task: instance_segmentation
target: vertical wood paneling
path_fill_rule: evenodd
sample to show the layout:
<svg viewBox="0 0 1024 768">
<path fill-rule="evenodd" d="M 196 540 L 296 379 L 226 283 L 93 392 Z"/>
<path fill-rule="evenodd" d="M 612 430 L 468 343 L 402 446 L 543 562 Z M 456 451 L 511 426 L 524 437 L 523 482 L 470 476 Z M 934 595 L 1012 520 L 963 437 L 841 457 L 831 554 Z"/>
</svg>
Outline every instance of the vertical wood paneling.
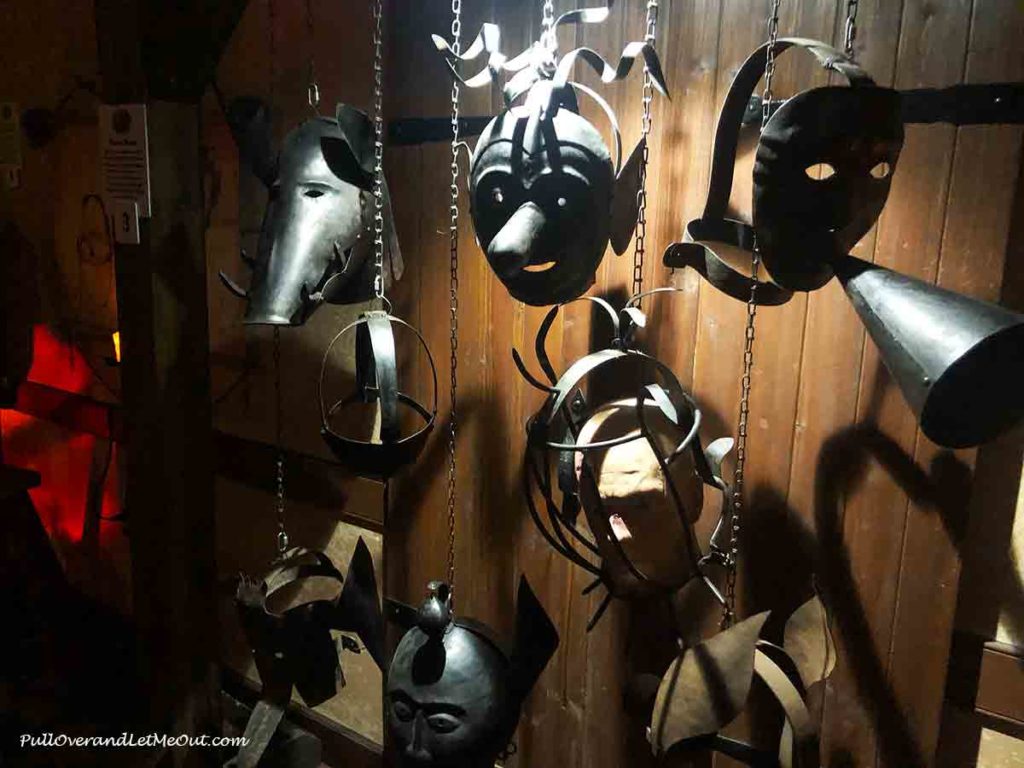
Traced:
<svg viewBox="0 0 1024 768">
<path fill-rule="evenodd" d="M 918 509 L 865 445 L 848 438 L 850 425 L 867 421 L 927 473 L 931 453 L 918 442 L 916 423 L 889 379 L 838 283 L 759 313 L 749 460 L 743 603 L 746 609 L 790 608 L 808 593 L 811 569 L 818 564 L 844 656 L 819 710 L 823 723 L 823 765 L 856 766 L 927 764 L 934 739 L 944 665 L 941 650 L 915 656 L 916 629 L 925 609 L 936 608 L 926 631 L 945 640 L 953 597 L 924 590 L 929 583 L 955 583 L 948 538 L 932 510 Z M 478 251 L 464 206 L 461 241 L 459 610 L 508 630 L 515 578 L 525 572 L 559 627 L 563 643 L 527 705 L 510 766 L 610 768 L 649 764 L 641 727 L 620 708 L 623 684 L 638 658 L 658 645 L 640 613 L 623 604 L 614 606 L 591 635 L 583 628 L 599 597 L 579 595 L 589 578 L 554 555 L 532 527 L 519 496 L 523 424 L 541 397 L 522 383 L 509 358 L 513 344 L 532 360 L 532 340 L 543 311 L 512 302 Z M 655 98 L 645 286 L 679 284 L 682 296 L 649 303 L 655 322 L 646 339 L 694 390 L 706 414 L 705 439 L 733 433 L 738 403 L 744 311 L 742 305 L 716 292 L 686 269 L 671 276 L 660 264 L 662 250 L 703 207 L 716 117 L 736 67 L 764 38 L 765 3 L 754 0 L 664 0 L 657 42 L 673 100 Z M 857 256 L 987 297 L 998 287 L 1016 165 L 1009 156 L 1020 149 L 998 129 L 931 127 L 911 128 L 882 224 L 856 247 Z M 1009 80 L 1011 64 L 997 65 L 1013 49 L 1013 28 L 998 21 L 1012 10 L 1010 0 L 977 0 L 972 26 L 970 3 L 861 0 L 857 56 L 880 83 L 904 88 L 955 84 L 962 79 L 970 31 L 967 77 Z M 390 150 L 397 205 L 414 207 L 398 216 L 410 273 L 418 276 L 401 288 L 407 311 L 424 329 L 445 383 L 447 376 L 447 144 Z M 393 574 L 388 587 L 395 597 L 418 600 L 424 581 L 443 571 L 445 537 L 443 429 L 439 427 L 421 461 L 395 493 L 393 528 L 386 539 Z M 427 34 L 449 30 L 450 8 L 446 0 L 427 0 L 396 14 L 392 23 L 393 117 L 448 115 L 448 83 Z M 539 33 L 539 5 L 490 0 L 466 4 L 462 40 L 470 41 L 485 18 L 502 23 L 504 52 L 515 53 Z M 621 2 L 606 25 L 562 32 L 563 49 L 575 39 L 612 58 L 643 31 L 644 2 Z M 841 41 L 843 21 L 840 2 L 783 3 L 781 33 Z M 598 345 L 588 307 L 573 306 L 555 323 L 548 341 L 556 370 Z M 640 82 L 637 76 L 601 89 L 619 114 L 626 153 L 639 136 Z M 777 90 L 785 95 L 824 81 L 821 71 L 795 51 L 780 61 Z M 591 293 L 628 292 L 633 254 L 608 254 Z M 463 114 L 500 109 L 499 97 L 462 90 Z M 733 207 L 750 210 L 750 156 L 738 170 Z M 1001 189 L 985 207 L 967 205 L 987 184 Z M 584 100 L 584 113 L 602 128 L 605 119 Z M 447 383 L 441 385 L 441 423 L 447 412 Z M 885 721 L 906 712 L 908 723 Z M 576 4 L 557 2 L 556 13 Z"/>
<path fill-rule="evenodd" d="M 899 601 L 896 609 L 889 672 L 895 692 L 922 753 L 929 756 L 936 748 L 950 642 L 948 628 L 953 622 L 968 506 L 969 476 L 975 464 L 976 451 L 943 452 L 918 433 L 914 459 L 919 467 L 929 467 L 944 497 L 942 504 L 911 502 L 908 512 L 907 531 L 901 563 Z M 964 128 L 957 131 L 936 282 L 944 287 L 992 302 L 999 298 L 1021 154 L 1021 128 L 1007 126 Z M 964 78 L 966 82 L 1018 81 L 1024 78 L 1024 56 L 1019 45 L 1024 36 L 1024 12 L 1003 18 L 997 3 L 990 0 L 974 0 Z"/>
</svg>

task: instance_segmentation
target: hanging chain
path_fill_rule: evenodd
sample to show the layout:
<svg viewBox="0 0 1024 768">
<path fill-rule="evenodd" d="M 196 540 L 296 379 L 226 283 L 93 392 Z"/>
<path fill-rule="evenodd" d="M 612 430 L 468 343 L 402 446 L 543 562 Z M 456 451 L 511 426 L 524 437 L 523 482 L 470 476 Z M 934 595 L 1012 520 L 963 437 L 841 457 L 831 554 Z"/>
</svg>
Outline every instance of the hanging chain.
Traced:
<svg viewBox="0 0 1024 768">
<path fill-rule="evenodd" d="M 315 114 L 319 115 L 320 92 L 317 80 L 314 53 L 315 29 L 312 5 L 312 0 L 306 0 L 305 11 L 307 30 L 307 42 L 309 49 L 307 96 L 308 103 Z"/>
<path fill-rule="evenodd" d="M 845 25 L 844 46 L 844 51 L 847 57 L 854 59 L 854 50 L 857 34 L 857 28 L 856 23 L 858 10 L 859 0 L 847 0 L 847 13 Z"/>
<path fill-rule="evenodd" d="M 555 21 L 554 4 L 553 0 L 543 0 L 542 7 L 542 19 L 541 23 L 542 31 L 540 39 L 541 46 L 549 55 L 554 56 L 557 51 L 557 34 L 555 30 Z"/>
<path fill-rule="evenodd" d="M 274 0 L 267 0 L 268 32 L 268 45 L 269 49 L 268 62 L 269 90 L 271 106 L 273 105 L 276 86 L 277 74 L 276 37 L 275 31 L 276 23 L 276 10 Z"/>
<path fill-rule="evenodd" d="M 453 80 L 451 95 L 451 116 L 452 138 L 451 145 L 450 226 L 449 230 L 450 246 L 450 418 L 448 437 L 448 477 L 447 500 L 448 526 L 447 579 L 450 589 L 454 595 L 455 577 L 457 484 L 456 448 L 457 430 L 458 309 L 458 297 L 459 281 L 458 273 L 459 175 L 459 151 L 460 119 L 459 106 L 460 88 L 457 80 Z M 451 26 L 452 49 L 457 57 L 461 52 L 461 0 L 452 0 L 453 21 Z"/>
<path fill-rule="evenodd" d="M 285 494 L 283 432 L 283 406 L 281 384 L 281 369 L 280 328 L 275 326 L 273 330 L 273 355 L 274 377 L 275 415 L 276 477 L 276 496 L 275 505 L 278 531 L 277 536 L 277 551 L 279 558 L 288 550 L 289 540 L 285 525 Z"/>
<path fill-rule="evenodd" d="M 746 322 L 744 338 L 743 366 L 736 446 L 736 457 L 732 488 L 732 509 L 729 548 L 727 560 L 725 599 L 722 620 L 723 628 L 731 626 L 736 619 L 736 586 L 743 505 L 744 475 L 747 447 L 750 396 L 757 307 L 756 303 L 760 255 L 756 237 L 752 251 L 752 268 L 750 294 L 746 306 Z M 767 27 L 768 39 L 764 83 L 762 120 L 761 129 L 763 131 L 771 115 L 772 87 L 775 70 L 775 55 L 778 36 L 780 0 L 772 0 Z"/>
<path fill-rule="evenodd" d="M 636 296 L 642 291 L 643 281 L 647 216 L 647 179 L 649 159 L 649 145 L 648 140 L 652 125 L 651 106 L 653 98 L 653 80 L 649 69 L 645 63 L 642 96 L 642 117 L 641 121 L 643 148 L 639 172 L 639 185 L 637 193 L 637 218 L 633 268 L 632 296 Z M 655 44 L 658 13 L 658 0 L 648 0 L 644 42 L 652 46 Z"/>
<path fill-rule="evenodd" d="M 374 265 L 375 269 L 374 288 L 375 295 L 383 304 L 386 300 L 384 294 L 384 230 L 383 209 L 384 205 L 383 136 L 383 38 L 382 30 L 383 8 L 383 0 L 375 0 L 373 8 L 374 84 L 373 119 L 375 135 L 374 154 L 375 159 L 374 172 Z"/>
</svg>

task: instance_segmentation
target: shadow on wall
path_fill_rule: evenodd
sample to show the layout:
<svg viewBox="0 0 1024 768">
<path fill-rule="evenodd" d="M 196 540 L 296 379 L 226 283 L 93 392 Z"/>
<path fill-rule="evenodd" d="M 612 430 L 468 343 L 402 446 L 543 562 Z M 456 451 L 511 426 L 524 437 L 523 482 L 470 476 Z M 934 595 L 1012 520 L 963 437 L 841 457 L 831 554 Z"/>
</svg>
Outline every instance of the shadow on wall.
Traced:
<svg viewBox="0 0 1024 768">
<path fill-rule="evenodd" d="M 873 461 L 882 467 L 907 495 L 910 503 L 937 514 L 950 539 L 960 549 L 964 545 L 971 498 L 972 469 L 950 452 L 937 453 L 927 468 L 921 467 L 898 443 L 867 421 L 836 432 L 824 443 L 817 461 L 813 532 L 774 490 L 763 486 L 753 489 L 750 515 L 744 529 L 746 569 L 759 578 L 743 580 L 748 613 L 772 608 L 783 617 L 812 591 L 815 579 L 833 618 L 833 628 L 842 644 L 862 704 L 871 713 L 878 739 L 878 748 L 884 764 L 912 768 L 930 764 L 930 756 L 922 754 L 887 677 L 888 669 L 875 651 L 868 615 L 860 599 L 852 562 L 844 537 L 843 500 L 856 492 Z M 755 742 L 776 739 L 781 720 L 771 707 L 750 707 Z M 830 766 L 853 766 L 853 756 L 837 749 L 823 761 Z M 1018 577 L 1013 590 L 1017 606 L 1024 605 L 1024 594 Z M 768 625 L 767 634 L 778 633 L 782 627 Z"/>
</svg>

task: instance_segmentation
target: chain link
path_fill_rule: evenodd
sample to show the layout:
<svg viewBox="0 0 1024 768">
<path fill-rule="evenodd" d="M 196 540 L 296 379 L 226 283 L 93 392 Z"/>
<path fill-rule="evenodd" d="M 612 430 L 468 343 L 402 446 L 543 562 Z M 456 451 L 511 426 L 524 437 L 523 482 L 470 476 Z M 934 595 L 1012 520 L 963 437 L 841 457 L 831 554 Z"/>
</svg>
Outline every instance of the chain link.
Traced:
<svg viewBox="0 0 1024 768">
<path fill-rule="evenodd" d="M 382 31 L 383 9 L 383 0 L 375 0 L 373 8 L 374 78 L 373 120 L 375 133 L 374 156 L 375 161 L 374 170 L 374 265 L 375 269 L 374 288 L 375 296 L 384 304 L 384 229 L 383 212 L 384 202 L 383 141 L 383 35 Z"/>
<path fill-rule="evenodd" d="M 555 19 L 554 4 L 553 0 L 543 0 L 542 7 L 542 31 L 540 39 L 541 45 L 547 53 L 553 56 L 557 51 L 557 34 L 555 30 Z"/>
<path fill-rule="evenodd" d="M 305 7 L 305 12 L 307 31 L 307 43 L 309 50 L 307 95 L 307 102 L 315 114 L 319 116 L 320 91 L 317 80 L 314 54 L 315 44 L 315 28 L 312 4 L 312 0 L 306 0 Z"/>
<path fill-rule="evenodd" d="M 637 220 L 633 267 L 632 295 L 637 296 L 643 289 L 644 262 L 646 249 L 647 201 L 647 180 L 649 160 L 649 145 L 648 140 L 652 125 L 651 106 L 653 99 L 653 79 L 649 69 L 645 63 L 643 80 L 641 128 L 643 144 L 639 175 L 639 185 L 637 193 Z M 644 41 L 653 47 L 655 42 L 658 16 L 658 0 L 648 0 Z"/>
<path fill-rule="evenodd" d="M 845 25 L 844 46 L 844 52 L 851 60 L 854 56 L 854 50 L 857 34 L 857 28 L 856 24 L 859 2 L 859 0 L 847 0 L 847 13 Z"/>
<path fill-rule="evenodd" d="M 736 588 L 743 505 L 744 477 L 747 448 L 751 383 L 754 359 L 755 324 L 757 309 L 757 292 L 760 255 L 756 237 L 752 251 L 752 268 L 750 293 L 746 306 L 746 323 L 744 337 L 743 368 L 736 445 L 736 456 L 732 487 L 732 509 L 729 548 L 727 555 L 725 602 L 722 619 L 722 627 L 727 628 L 736 621 Z M 772 0 L 767 26 L 768 40 L 764 81 L 763 106 L 761 130 L 763 131 L 771 115 L 770 106 L 773 95 L 772 88 L 775 69 L 775 52 L 778 36 L 780 0 Z"/>
<path fill-rule="evenodd" d="M 456 443 L 457 435 L 458 306 L 459 282 L 458 272 L 459 178 L 459 152 L 460 118 L 459 104 L 460 90 L 458 81 L 453 79 L 451 95 L 451 116 L 452 138 L 451 144 L 450 225 L 449 233 L 450 243 L 450 420 L 448 436 L 448 477 L 447 500 L 448 526 L 447 579 L 454 601 L 455 573 L 457 489 Z M 461 0 L 452 0 L 453 21 L 451 26 L 452 48 L 457 57 L 461 52 Z"/>
<path fill-rule="evenodd" d="M 281 361 L 280 328 L 274 326 L 273 335 L 274 395 L 275 399 L 275 445 L 277 450 L 276 457 L 276 492 L 275 507 L 278 531 L 277 536 L 277 552 L 280 557 L 288 549 L 289 541 L 285 525 L 285 488 L 284 465 L 283 432 L 283 405 L 281 381 Z"/>
</svg>

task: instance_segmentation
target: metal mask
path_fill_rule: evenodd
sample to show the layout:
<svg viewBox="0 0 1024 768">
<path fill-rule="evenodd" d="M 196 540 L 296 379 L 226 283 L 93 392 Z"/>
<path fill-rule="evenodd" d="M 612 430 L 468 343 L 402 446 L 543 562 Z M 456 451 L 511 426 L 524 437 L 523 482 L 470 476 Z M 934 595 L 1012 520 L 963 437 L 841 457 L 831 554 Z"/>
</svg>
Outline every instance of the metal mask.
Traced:
<svg viewBox="0 0 1024 768">
<path fill-rule="evenodd" d="M 342 648 L 358 652 L 359 647 L 344 636 L 336 644 L 331 629 L 356 634 L 379 667 L 383 668 L 383 624 L 371 554 L 361 538 L 357 544 L 345 580 L 325 553 L 298 548 L 287 551 L 260 583 L 243 576 L 237 590 L 236 603 L 246 637 L 252 649 L 262 685 L 261 702 L 255 709 L 245 732 L 250 739 L 239 755 L 240 764 L 255 765 L 281 719 L 295 687 L 308 706 L 316 706 L 333 697 L 345 682 L 338 656 Z M 336 582 L 338 589 L 335 595 L 309 600 L 281 610 L 275 604 L 275 600 L 290 594 L 292 590 L 315 578 Z"/>
<path fill-rule="evenodd" d="M 487 23 L 465 55 L 456 54 L 441 37 L 434 37 L 436 47 L 445 54 L 454 76 L 470 88 L 488 84 L 500 73 L 515 73 L 504 89 L 506 108 L 487 125 L 479 139 L 471 160 L 469 186 L 472 217 L 478 241 L 496 275 L 514 298 L 531 305 L 548 305 L 577 298 L 593 284 L 596 271 L 610 242 L 618 255 L 627 249 L 636 225 L 640 161 L 645 145 L 640 142 L 623 165 L 620 139 L 616 118 L 607 103 L 592 90 L 569 79 L 575 62 L 581 59 L 598 71 L 604 83 L 626 77 L 635 58 L 643 56 L 658 91 L 667 94 L 655 51 L 646 43 L 629 44 L 615 68 L 590 49 L 577 49 L 558 59 L 557 53 L 539 44 L 509 61 L 499 52 L 500 30 Z M 577 93 L 586 93 L 596 100 L 610 120 L 615 143 L 615 160 L 597 129 L 579 114 Z M 606 9 L 588 9 L 564 14 L 554 24 L 601 21 L 608 15 Z M 485 52 L 489 55 L 488 70 L 464 80 L 454 63 L 473 60 Z M 523 95 L 526 104 L 512 106 Z"/>
<path fill-rule="evenodd" d="M 374 161 L 372 126 L 365 113 L 340 103 L 335 118 L 314 117 L 300 124 L 286 136 L 276 157 L 271 148 L 271 125 L 266 105 L 251 99 L 238 99 L 228 107 L 228 117 L 243 161 L 269 188 L 269 200 L 262 225 L 256 259 L 243 258 L 253 269 L 252 282 L 247 292 L 221 272 L 221 280 L 234 293 L 247 300 L 246 324 L 301 325 L 322 302 L 345 304 L 364 301 L 374 296 L 371 227 L 374 209 L 372 189 Z M 384 270 L 386 282 L 400 278 L 403 266 L 390 210 L 384 215 L 390 267 Z M 390 208 L 386 187 L 384 204 Z"/>
<path fill-rule="evenodd" d="M 528 426 L 527 473 L 527 502 L 535 523 L 553 548 L 604 583 L 609 594 L 589 624 L 594 626 L 612 597 L 629 598 L 676 591 L 695 576 L 701 577 L 714 556 L 702 556 L 692 525 L 701 513 L 704 483 L 719 489 L 727 500 L 727 487 L 721 476 L 721 461 L 732 445 L 732 439 L 717 440 L 704 451 L 699 440 L 701 410 L 664 363 L 630 346 L 627 335 L 621 334 L 619 315 L 602 299 L 583 297 L 602 309 L 613 323 L 613 345 L 575 361 L 559 378 L 554 375 L 545 350 L 546 335 L 559 308 L 552 308 L 541 327 L 536 344 L 537 357 L 551 384 L 547 385 L 527 371 L 517 351 L 513 356 L 524 377 L 548 397 Z M 628 323 L 645 322 L 634 297 L 623 312 Z M 550 467 L 556 463 L 561 503 L 556 500 Z M 576 526 L 581 509 L 594 538 Z M 623 390 L 605 387 L 610 382 L 624 382 L 628 388 L 623 398 Z M 542 514 L 533 501 L 537 490 L 543 499 Z M 602 562 L 596 568 L 587 557 L 596 554 Z"/>
<path fill-rule="evenodd" d="M 363 314 L 334 337 L 325 351 L 318 384 L 318 396 L 322 417 L 321 433 L 328 446 L 338 459 L 358 475 L 383 480 L 389 478 L 399 469 L 415 461 L 434 426 L 437 409 L 437 377 L 433 359 L 422 335 L 408 323 L 383 311 L 375 310 Z M 399 387 L 394 324 L 412 331 L 423 350 L 432 374 L 432 404 L 429 410 Z M 324 382 L 330 353 L 337 342 L 352 332 L 356 334 L 356 390 L 327 407 L 323 398 Z M 379 407 L 379 435 L 368 438 L 351 436 L 353 425 L 353 406 L 374 404 Z M 402 432 L 402 408 L 412 411 L 422 422 L 419 428 L 407 435 Z M 343 433 L 339 424 L 345 424 L 347 428 Z"/>
<path fill-rule="evenodd" d="M 903 140 L 901 97 L 896 91 L 876 86 L 868 74 L 844 54 L 821 42 L 791 38 L 778 40 L 777 53 L 793 47 L 811 52 L 825 68 L 843 75 L 851 85 L 815 88 L 798 94 L 777 107 L 761 133 L 754 162 L 753 216 L 751 224 L 726 218 L 739 137 L 745 111 L 765 68 L 765 46 L 755 51 L 742 66 L 733 81 L 720 116 L 715 142 L 711 182 L 703 216 L 687 225 L 686 242 L 671 244 L 664 255 L 667 267 L 693 266 L 720 290 L 745 301 L 750 295 L 750 278 L 730 265 L 730 250 L 752 253 L 755 236 L 760 255 L 772 281 L 759 283 L 756 299 L 761 304 L 780 304 L 788 301 L 793 290 L 811 291 L 821 287 L 834 276 L 834 267 L 873 226 L 885 205 Z"/>
<path fill-rule="evenodd" d="M 398 603 L 389 603 L 389 612 L 398 623 L 409 628 L 396 649 L 387 677 L 386 688 L 387 726 L 401 765 L 420 768 L 490 768 L 508 746 L 517 725 L 523 702 L 558 646 L 558 633 L 524 577 L 518 588 L 515 648 L 507 652 L 486 625 L 452 616 L 449 585 L 432 581 L 428 598 L 419 611 Z"/>
</svg>

